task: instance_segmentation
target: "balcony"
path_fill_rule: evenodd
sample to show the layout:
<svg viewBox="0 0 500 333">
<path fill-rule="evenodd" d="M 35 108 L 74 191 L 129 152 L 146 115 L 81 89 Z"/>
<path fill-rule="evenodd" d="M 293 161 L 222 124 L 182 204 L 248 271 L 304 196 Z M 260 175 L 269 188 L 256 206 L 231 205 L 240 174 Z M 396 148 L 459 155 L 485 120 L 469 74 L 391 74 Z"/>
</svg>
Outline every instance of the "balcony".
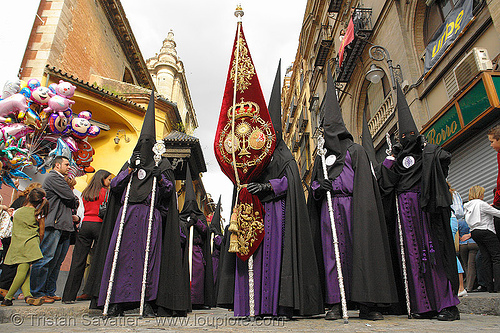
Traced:
<svg viewBox="0 0 500 333">
<path fill-rule="evenodd" d="M 328 8 L 328 11 L 329 13 L 334 12 L 338 13 L 340 11 L 342 4 L 343 0 L 331 0 L 330 4 Z"/>
<path fill-rule="evenodd" d="M 368 127 L 373 138 L 384 125 L 394 114 L 394 105 L 392 95 L 390 92 L 378 110 L 368 123 Z"/>
<path fill-rule="evenodd" d="M 292 152 L 297 152 L 300 146 L 301 136 L 297 131 L 296 131 L 293 136 L 291 144 L 292 144 Z"/>
<path fill-rule="evenodd" d="M 307 110 L 304 107 L 299 118 L 298 127 L 299 125 L 299 132 L 304 132 L 307 126 L 308 122 L 309 119 Z"/>
<path fill-rule="evenodd" d="M 285 128 L 286 132 L 286 133 L 290 133 L 290 132 L 292 128 L 293 120 L 292 121 L 290 115 L 287 119 Z"/>
<path fill-rule="evenodd" d="M 329 52 L 333 45 L 332 27 L 328 25 L 322 25 L 319 33 L 318 38 L 315 44 L 316 58 L 314 66 L 316 67 L 325 65 Z"/>
<path fill-rule="evenodd" d="M 290 105 L 290 110 L 289 112 L 290 118 L 293 118 L 295 115 L 297 109 L 296 98 L 297 97 L 293 96 Z"/>
<path fill-rule="evenodd" d="M 337 73 L 336 82 L 348 82 L 355 68 L 358 59 L 362 54 L 369 38 L 372 33 L 372 21 L 371 23 L 372 12 L 372 8 L 356 8 L 353 14 L 354 36 L 354 40 L 345 47 L 344 54 L 344 58 L 340 67 L 337 66 Z"/>
</svg>

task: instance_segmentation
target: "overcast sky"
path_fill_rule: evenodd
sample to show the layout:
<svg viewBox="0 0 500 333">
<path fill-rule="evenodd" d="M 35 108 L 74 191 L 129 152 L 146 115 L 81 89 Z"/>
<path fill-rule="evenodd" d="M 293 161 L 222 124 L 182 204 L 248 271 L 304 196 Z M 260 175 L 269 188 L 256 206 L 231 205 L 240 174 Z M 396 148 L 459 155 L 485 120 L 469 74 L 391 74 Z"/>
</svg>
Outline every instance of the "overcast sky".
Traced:
<svg viewBox="0 0 500 333">
<path fill-rule="evenodd" d="M 177 46 L 177 52 L 185 67 L 187 79 L 198 120 L 199 126 L 194 135 L 200 139 L 208 171 L 202 177 L 207 192 L 211 194 L 216 202 L 221 194 L 224 209 L 223 216 L 229 221 L 231 200 L 232 184 L 222 172 L 214 156 L 213 143 L 224 90 L 225 82 L 229 66 L 230 54 L 236 31 L 236 21 L 234 11 L 237 4 L 241 3 L 244 11 L 243 26 L 248 45 L 266 101 L 268 101 L 279 59 L 282 59 L 282 76 L 295 58 L 301 26 L 307 0 L 222 0 L 208 1 L 204 0 L 188 1 L 154 0 L 121 0 L 122 4 L 142 54 L 145 59 L 155 55 L 159 51 L 168 32 L 172 29 Z M 15 77 L 19 68 L 40 0 L 16 0 L 4 5 L 0 15 L 0 44 L 2 48 L 0 55 L 0 89 L 7 79 Z"/>
</svg>

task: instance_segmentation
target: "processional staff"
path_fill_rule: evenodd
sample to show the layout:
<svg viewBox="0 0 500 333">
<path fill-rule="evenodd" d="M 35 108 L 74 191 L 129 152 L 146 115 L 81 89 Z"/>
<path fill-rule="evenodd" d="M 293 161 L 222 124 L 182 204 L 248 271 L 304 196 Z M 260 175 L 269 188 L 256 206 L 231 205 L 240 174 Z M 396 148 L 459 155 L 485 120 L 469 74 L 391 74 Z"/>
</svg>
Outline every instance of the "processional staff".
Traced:
<svg viewBox="0 0 500 333">
<path fill-rule="evenodd" d="M 328 189 L 327 193 L 327 200 L 333 240 L 338 280 L 341 297 L 342 309 L 344 321 L 344 325 L 348 323 L 347 305 L 342 271 L 341 262 L 338 239 L 336 230 L 334 213 L 332 203 L 332 198 L 331 193 Z M 324 147 L 325 140 L 322 134 L 318 139 L 317 154 L 321 157 L 322 167 L 324 175 L 324 179 L 328 180 L 328 175 L 325 156 L 326 154 L 326 150 Z"/>
<path fill-rule="evenodd" d="M 408 318 L 411 319 L 411 310 L 410 301 L 408 280 L 407 271 L 405 251 L 404 246 L 404 242 L 402 228 L 400 217 L 399 206 L 398 194 L 395 193 L 396 206 L 397 216 L 398 232 L 399 236 L 400 250 L 402 261 L 403 278 L 405 287 L 405 295 L 406 303 Z M 392 144 L 389 133 L 386 133 L 386 140 L 388 147 L 385 153 L 389 156 L 392 156 L 393 150 Z"/>
</svg>

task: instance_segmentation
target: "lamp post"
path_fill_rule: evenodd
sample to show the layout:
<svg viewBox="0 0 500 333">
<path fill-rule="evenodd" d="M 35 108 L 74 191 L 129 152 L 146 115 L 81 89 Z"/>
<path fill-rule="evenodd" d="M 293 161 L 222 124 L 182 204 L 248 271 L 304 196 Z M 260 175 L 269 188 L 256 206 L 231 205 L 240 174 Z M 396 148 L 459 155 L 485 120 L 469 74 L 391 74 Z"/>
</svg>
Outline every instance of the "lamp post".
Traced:
<svg viewBox="0 0 500 333">
<path fill-rule="evenodd" d="M 391 86 L 394 91 L 396 88 L 396 80 L 394 72 L 394 69 L 390 55 L 387 49 L 381 46 L 377 45 L 373 45 L 369 50 L 369 54 L 370 58 L 376 61 L 382 61 L 386 59 L 389 69 L 391 78 Z M 379 78 L 377 82 L 370 80 L 369 75 L 372 71 L 375 66 L 376 69 L 376 65 L 373 64 L 369 70 L 366 75 L 366 79 L 373 83 L 377 83 L 381 79 Z M 399 65 L 396 67 L 399 68 Z"/>
</svg>

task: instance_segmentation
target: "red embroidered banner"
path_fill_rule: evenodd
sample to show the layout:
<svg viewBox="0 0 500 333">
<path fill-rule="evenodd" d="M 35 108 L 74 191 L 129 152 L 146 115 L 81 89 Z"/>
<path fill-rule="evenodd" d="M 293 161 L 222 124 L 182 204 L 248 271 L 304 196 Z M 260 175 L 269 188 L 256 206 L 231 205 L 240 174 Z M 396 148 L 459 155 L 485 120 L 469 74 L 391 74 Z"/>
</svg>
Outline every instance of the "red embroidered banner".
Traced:
<svg viewBox="0 0 500 333">
<path fill-rule="evenodd" d="M 252 195 L 246 190 L 245 186 L 259 175 L 269 162 L 274 151 L 276 138 L 269 114 L 255 69 L 243 32 L 241 22 L 239 22 L 233 48 L 214 145 L 216 158 L 222 170 L 240 190 L 234 210 L 240 212 L 232 221 L 230 229 L 233 233 L 234 250 L 242 260 L 248 259 L 262 241 L 264 233 L 263 224 L 263 207 L 257 197 Z"/>
</svg>

